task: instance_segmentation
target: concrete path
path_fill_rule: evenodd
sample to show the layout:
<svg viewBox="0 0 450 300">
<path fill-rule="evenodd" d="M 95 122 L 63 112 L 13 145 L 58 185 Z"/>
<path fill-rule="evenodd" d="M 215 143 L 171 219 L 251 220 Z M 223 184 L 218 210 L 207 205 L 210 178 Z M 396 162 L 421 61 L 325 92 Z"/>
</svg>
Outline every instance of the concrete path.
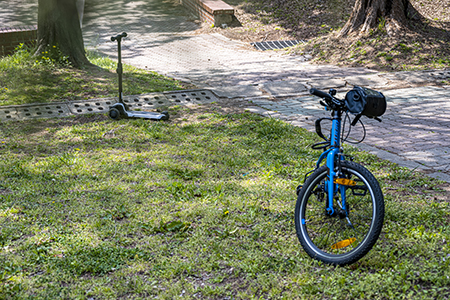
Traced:
<svg viewBox="0 0 450 300">
<path fill-rule="evenodd" d="M 354 76 L 375 73 L 363 68 L 340 68 L 333 66 L 313 66 L 306 62 L 304 57 L 283 55 L 285 52 L 262 52 L 254 50 L 247 44 L 230 40 L 219 34 L 195 34 L 200 27 L 183 7 L 174 2 L 148 1 L 135 1 L 117 0 L 88 5 L 85 14 L 83 28 L 85 43 L 88 47 L 114 57 L 117 53 L 116 44 L 110 41 L 111 35 L 125 31 L 130 36 L 123 41 L 123 61 L 142 68 L 153 70 L 163 74 L 190 82 L 199 87 L 214 89 L 218 95 L 235 97 L 263 95 L 259 85 L 284 80 L 304 82 L 326 76 Z"/>
<path fill-rule="evenodd" d="M 322 89 L 335 88 L 343 92 L 355 85 L 367 86 L 382 91 L 388 98 L 388 110 L 381 123 L 366 119 L 367 138 L 361 148 L 408 167 L 422 169 L 433 176 L 450 182 L 450 116 L 449 90 L 445 87 L 437 87 L 436 83 L 450 79 L 450 72 L 444 71 L 381 73 L 363 68 L 342 68 L 334 66 L 320 66 L 309 64 L 306 57 L 285 55 L 284 51 L 256 51 L 247 44 L 230 40 L 219 34 L 196 34 L 201 25 L 175 0 L 166 1 L 150 0 L 133 1 L 129 0 L 87 0 L 83 23 L 83 31 L 86 47 L 114 57 L 117 53 L 116 44 L 110 41 L 111 36 L 124 31 L 130 36 L 123 41 L 123 61 L 141 68 L 151 70 L 192 83 L 201 88 L 212 90 L 223 102 L 228 98 L 238 98 L 249 102 L 249 109 L 262 114 L 285 119 L 296 125 L 310 129 L 316 117 L 327 115 L 318 104 L 318 99 L 307 95 L 310 87 Z M 37 0 L 10 0 L 0 2 L 0 27 L 37 24 Z"/>
</svg>

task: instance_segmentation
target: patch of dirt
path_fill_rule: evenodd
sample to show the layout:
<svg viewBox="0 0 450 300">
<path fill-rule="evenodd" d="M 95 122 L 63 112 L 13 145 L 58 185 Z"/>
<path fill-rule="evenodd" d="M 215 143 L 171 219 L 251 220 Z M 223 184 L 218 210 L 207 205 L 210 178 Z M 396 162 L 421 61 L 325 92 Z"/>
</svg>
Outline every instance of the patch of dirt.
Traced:
<svg viewBox="0 0 450 300">
<path fill-rule="evenodd" d="M 197 32 L 202 33 L 209 33 L 214 32 L 219 33 L 229 38 L 239 40 L 245 42 L 255 42 L 299 39 L 305 41 L 328 32 L 339 27 L 344 25 L 345 21 L 341 16 L 349 16 L 348 7 L 353 7 L 354 0 L 298 0 L 292 1 L 274 0 L 224 0 L 229 4 L 235 8 L 235 14 L 236 18 L 231 26 L 225 28 L 218 28 L 210 27 L 206 24 Z"/>
<path fill-rule="evenodd" d="M 253 42 L 302 39 L 305 43 L 289 49 L 287 53 L 302 55 L 312 55 L 312 62 L 348 66 L 369 67 L 375 69 L 390 71 L 433 69 L 450 68 L 450 2 L 446 0 L 410 0 L 414 9 L 406 29 L 394 36 L 388 34 L 383 22 L 369 34 L 351 35 L 344 38 L 338 38 L 337 34 L 351 14 L 355 0 L 297 0 L 293 1 L 283 0 L 224 0 L 236 9 L 234 24 L 226 28 L 212 28 L 205 24 L 197 33 L 219 33 L 229 38 L 247 43 Z"/>
</svg>

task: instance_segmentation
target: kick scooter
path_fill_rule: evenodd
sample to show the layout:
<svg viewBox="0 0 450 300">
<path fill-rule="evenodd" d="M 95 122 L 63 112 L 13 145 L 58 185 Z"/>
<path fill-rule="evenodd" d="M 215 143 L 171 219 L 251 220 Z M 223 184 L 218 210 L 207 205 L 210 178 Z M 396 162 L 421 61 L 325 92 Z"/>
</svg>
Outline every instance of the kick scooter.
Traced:
<svg viewBox="0 0 450 300">
<path fill-rule="evenodd" d="M 121 59 L 121 42 L 122 38 L 127 37 L 127 33 L 123 31 L 123 33 L 116 36 L 111 37 L 111 41 L 117 41 L 118 45 L 118 64 L 116 72 L 118 73 L 119 93 L 119 102 L 111 106 L 108 114 L 111 119 L 117 120 L 121 118 L 138 118 L 154 120 L 169 120 L 169 112 L 165 111 L 161 113 L 156 112 L 138 111 L 129 111 L 127 105 L 123 102 L 122 81 L 123 69 Z"/>
</svg>

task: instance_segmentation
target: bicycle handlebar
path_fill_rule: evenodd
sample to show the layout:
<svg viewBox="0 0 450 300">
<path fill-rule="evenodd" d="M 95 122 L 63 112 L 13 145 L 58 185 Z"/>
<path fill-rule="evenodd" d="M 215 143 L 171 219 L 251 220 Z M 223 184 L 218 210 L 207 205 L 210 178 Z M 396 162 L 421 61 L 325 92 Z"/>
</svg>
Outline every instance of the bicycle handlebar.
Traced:
<svg viewBox="0 0 450 300">
<path fill-rule="evenodd" d="M 328 100 L 332 100 L 332 97 L 328 94 L 319 90 L 315 89 L 316 88 L 311 88 L 310 90 L 310 94 L 317 96 L 321 98 L 324 98 Z"/>
<path fill-rule="evenodd" d="M 338 99 L 334 97 L 335 93 L 335 91 L 330 89 L 330 93 L 326 93 L 321 91 L 314 88 L 310 88 L 310 94 L 314 95 L 323 99 L 327 102 L 326 103 L 320 102 L 321 104 L 334 110 L 345 110 L 345 101 L 343 100 Z M 334 91 L 334 93 L 331 92 Z"/>
<path fill-rule="evenodd" d="M 121 40 L 122 38 L 127 37 L 127 33 L 125 32 L 123 32 L 123 33 L 116 36 L 111 37 L 111 41 Z"/>
</svg>

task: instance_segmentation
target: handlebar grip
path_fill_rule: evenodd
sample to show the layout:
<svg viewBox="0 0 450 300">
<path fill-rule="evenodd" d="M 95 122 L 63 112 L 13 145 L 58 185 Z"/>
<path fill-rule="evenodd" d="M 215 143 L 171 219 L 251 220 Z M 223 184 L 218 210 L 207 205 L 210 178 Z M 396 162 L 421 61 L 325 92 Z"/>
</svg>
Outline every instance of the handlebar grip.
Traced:
<svg viewBox="0 0 450 300">
<path fill-rule="evenodd" d="M 333 98 L 328 94 L 326 93 L 321 91 L 314 88 L 311 88 L 310 90 L 310 94 L 317 96 L 321 98 L 323 98 L 331 100 Z"/>
<path fill-rule="evenodd" d="M 123 33 L 116 36 L 111 37 L 111 41 L 121 40 L 122 38 L 127 37 L 127 33 L 125 32 L 123 32 Z"/>
</svg>

